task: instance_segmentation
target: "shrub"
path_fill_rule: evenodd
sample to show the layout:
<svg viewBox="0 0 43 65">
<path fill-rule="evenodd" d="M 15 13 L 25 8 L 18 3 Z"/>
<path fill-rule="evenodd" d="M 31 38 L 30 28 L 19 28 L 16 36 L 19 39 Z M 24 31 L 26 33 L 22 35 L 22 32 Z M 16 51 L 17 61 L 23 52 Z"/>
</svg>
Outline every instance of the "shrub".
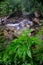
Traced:
<svg viewBox="0 0 43 65">
<path fill-rule="evenodd" d="M 7 64 L 7 65 L 35 65 L 35 64 L 37 65 L 36 63 L 34 63 L 35 61 L 33 61 L 33 57 L 34 55 L 33 55 L 33 51 L 35 49 L 35 46 L 39 45 L 41 42 L 36 37 L 32 37 L 31 38 L 27 36 L 28 31 L 25 31 L 18 39 L 15 39 L 15 40 L 11 41 L 11 43 L 7 46 L 6 50 L 3 56 L 3 61 L 5 65 Z M 35 50 L 38 51 L 39 49 Z M 37 52 L 36 55 L 38 54 Z M 41 56 L 39 55 L 39 57 Z M 40 52 L 39 52 L 40 55 Z M 37 40 L 37 41 L 36 41 Z M 34 48 L 34 49 L 33 48 Z M 33 50 L 32 49 L 33 49 Z M 37 56 L 36 56 L 37 57 Z M 42 59 L 42 58 L 41 58 Z M 37 59 L 36 60 L 37 60 Z"/>
<path fill-rule="evenodd" d="M 19 9 L 22 11 L 27 11 L 31 13 L 32 12 L 36 10 L 36 9 L 42 11 L 43 11 L 43 5 L 42 0 L 41 1 L 39 0 L 2 0 L 0 3 L 0 16 L 7 15 L 13 11 L 14 11 L 18 8 L 16 7 L 19 6 Z M 36 6 L 36 4 L 37 4 L 37 5 Z"/>
</svg>

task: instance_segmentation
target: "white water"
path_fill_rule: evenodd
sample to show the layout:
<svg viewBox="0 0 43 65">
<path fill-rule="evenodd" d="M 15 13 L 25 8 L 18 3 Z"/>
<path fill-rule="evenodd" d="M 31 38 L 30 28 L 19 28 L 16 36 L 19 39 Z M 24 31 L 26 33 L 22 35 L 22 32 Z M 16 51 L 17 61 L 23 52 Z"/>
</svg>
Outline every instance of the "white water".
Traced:
<svg viewBox="0 0 43 65">
<path fill-rule="evenodd" d="M 25 19 L 23 20 L 19 23 L 17 23 L 13 24 L 13 23 L 6 24 L 7 27 L 13 27 L 19 30 L 20 29 L 24 27 L 26 26 L 24 25 L 28 25 L 32 26 L 33 24 L 33 22 Z"/>
</svg>

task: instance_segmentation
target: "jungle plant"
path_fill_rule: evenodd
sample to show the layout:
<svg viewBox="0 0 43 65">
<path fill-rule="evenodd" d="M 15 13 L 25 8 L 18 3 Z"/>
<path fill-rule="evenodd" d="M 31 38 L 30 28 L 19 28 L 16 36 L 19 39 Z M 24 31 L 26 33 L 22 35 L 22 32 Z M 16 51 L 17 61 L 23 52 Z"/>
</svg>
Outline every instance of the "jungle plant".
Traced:
<svg viewBox="0 0 43 65">
<path fill-rule="evenodd" d="M 5 65 L 7 64 L 8 65 L 36 65 L 34 64 L 38 65 L 37 64 L 37 62 L 35 63 L 36 62 L 32 59 L 34 59 L 33 55 L 34 56 L 33 54 L 35 53 L 33 52 L 35 48 L 36 49 L 35 45 L 36 46 L 40 44 L 42 43 L 37 39 L 39 38 L 33 37 L 28 37 L 27 35 L 28 31 L 24 31 L 23 33 L 19 38 L 12 41 L 11 42 L 7 47 L 5 52 L 3 56 L 3 61 Z M 36 55 L 37 55 L 35 59 L 38 60 L 36 59 L 38 55 L 37 56 L 38 53 L 36 53 Z M 42 60 L 42 56 L 41 58 L 40 62 Z M 35 50 L 38 51 L 40 49 Z M 39 54 L 39 58 L 40 56 Z M 36 42 L 36 40 L 37 40 L 37 41 Z M 32 49 L 33 49 L 33 50 L 32 51 Z M 39 63 L 39 65 L 40 65 L 40 64 Z M 39 53 L 40 54 L 40 52 Z"/>
</svg>

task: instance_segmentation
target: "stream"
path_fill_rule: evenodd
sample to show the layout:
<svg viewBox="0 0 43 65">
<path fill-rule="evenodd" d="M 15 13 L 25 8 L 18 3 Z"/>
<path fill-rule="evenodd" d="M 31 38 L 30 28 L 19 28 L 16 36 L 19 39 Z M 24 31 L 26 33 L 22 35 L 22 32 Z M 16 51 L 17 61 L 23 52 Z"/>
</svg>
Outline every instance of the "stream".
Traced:
<svg viewBox="0 0 43 65">
<path fill-rule="evenodd" d="M 5 36 L 3 37 L 7 37 L 5 42 L 4 45 L 10 44 L 9 43 L 13 38 L 14 34 L 15 35 L 17 36 L 19 32 L 20 33 L 22 30 L 23 28 L 23 31 L 26 27 L 26 31 L 28 29 L 32 29 L 32 27 L 36 25 L 33 25 L 33 23 L 34 22 L 27 19 L 17 20 L 18 21 L 14 20 L 9 20 L 7 21 L 5 17 L 4 25 L 2 25 L 1 21 L 1 17 L 0 19 L 0 31 L 2 28 L 3 32 L 5 29 L 5 34 L 4 32 Z M 40 40 L 40 36 L 42 36 L 41 34 L 39 37 L 39 33 L 37 36 Z M 15 33 L 16 30 L 16 35 Z M 36 29 L 35 31 L 37 31 Z M 3 22 L 3 21 L 2 20 L 2 22 Z M 8 31 L 7 32 L 7 30 L 8 30 Z M 34 32 L 33 31 L 33 33 L 34 33 Z M 6 33 L 7 33 L 7 34 L 6 35 Z M 41 38 L 42 40 L 42 37 Z M 10 40 L 10 38 L 11 38 L 11 39 Z"/>
</svg>

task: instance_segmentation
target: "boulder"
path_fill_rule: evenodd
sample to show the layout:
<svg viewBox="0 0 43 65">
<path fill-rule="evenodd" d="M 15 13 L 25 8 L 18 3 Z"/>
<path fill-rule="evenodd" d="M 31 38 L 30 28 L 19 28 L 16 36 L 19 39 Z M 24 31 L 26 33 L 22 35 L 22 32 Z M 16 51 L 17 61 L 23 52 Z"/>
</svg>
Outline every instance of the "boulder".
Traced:
<svg viewBox="0 0 43 65">
<path fill-rule="evenodd" d="M 39 26 L 40 20 L 38 18 L 34 18 L 33 21 L 34 24 L 38 24 Z"/>
<path fill-rule="evenodd" d="M 34 12 L 34 14 L 36 18 L 40 18 L 41 14 L 41 11 L 37 10 Z"/>
</svg>

